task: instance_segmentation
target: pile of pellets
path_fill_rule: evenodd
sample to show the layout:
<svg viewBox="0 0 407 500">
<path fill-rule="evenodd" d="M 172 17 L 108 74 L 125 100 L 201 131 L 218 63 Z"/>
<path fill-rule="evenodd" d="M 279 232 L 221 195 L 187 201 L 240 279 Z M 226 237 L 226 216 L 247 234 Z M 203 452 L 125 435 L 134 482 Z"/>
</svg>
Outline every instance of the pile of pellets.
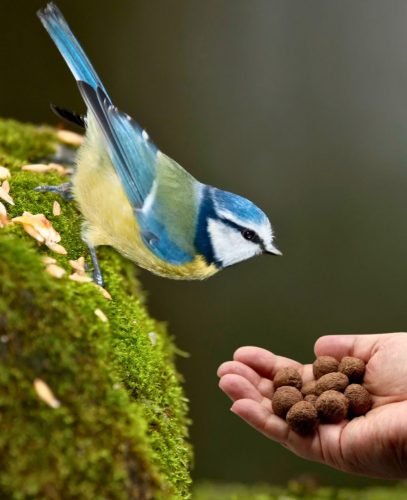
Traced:
<svg viewBox="0 0 407 500">
<path fill-rule="evenodd" d="M 346 418 L 351 419 L 365 414 L 370 410 L 372 403 L 370 394 L 362 384 L 365 371 L 365 364 L 363 360 L 353 357 L 344 357 L 340 362 L 331 356 L 320 356 L 313 362 L 313 373 L 315 380 L 304 383 L 300 374 L 296 369 L 290 367 L 279 370 L 273 379 L 274 393 L 272 400 L 273 413 L 286 420 L 290 428 L 300 435 L 312 434 L 320 422 L 331 423 L 337 423 Z"/>
</svg>

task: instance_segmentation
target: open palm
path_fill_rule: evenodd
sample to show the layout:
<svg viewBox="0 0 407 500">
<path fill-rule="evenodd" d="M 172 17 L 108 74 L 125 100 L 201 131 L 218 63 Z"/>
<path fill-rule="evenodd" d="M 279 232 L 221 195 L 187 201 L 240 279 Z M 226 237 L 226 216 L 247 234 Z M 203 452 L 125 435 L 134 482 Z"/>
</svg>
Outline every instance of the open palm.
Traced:
<svg viewBox="0 0 407 500">
<path fill-rule="evenodd" d="M 279 356 L 259 347 L 241 347 L 234 354 L 234 360 L 223 363 L 218 370 L 220 388 L 234 401 L 231 410 L 260 432 L 283 445 L 301 457 L 321 462 L 343 471 L 385 478 L 407 478 L 407 333 L 394 333 L 390 334 L 328 336 L 320 338 L 315 345 L 316 356 L 329 355 L 339 359 L 345 356 L 356 356 L 366 361 L 365 385 L 373 398 L 373 407 L 367 414 L 349 421 L 345 420 L 337 424 L 321 424 L 312 436 L 301 436 L 290 430 L 284 420 L 273 414 L 271 401 L 274 390 L 272 381 L 275 374 L 281 368 L 291 366 L 299 370 L 305 381 L 313 380 L 312 365 L 303 365 L 293 360 Z"/>
</svg>

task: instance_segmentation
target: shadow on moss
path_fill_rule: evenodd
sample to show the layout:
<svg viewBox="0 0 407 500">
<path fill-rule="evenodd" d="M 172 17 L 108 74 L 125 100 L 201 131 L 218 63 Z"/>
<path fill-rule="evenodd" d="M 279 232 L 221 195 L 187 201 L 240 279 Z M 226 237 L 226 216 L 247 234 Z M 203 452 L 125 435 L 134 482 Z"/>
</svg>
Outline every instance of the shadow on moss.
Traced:
<svg viewBox="0 0 407 500">
<path fill-rule="evenodd" d="M 16 224 L 0 230 L 0 419 L 2 430 L 0 434 L 0 498 L 21 498 L 189 498 L 191 449 L 187 441 L 187 403 L 174 363 L 175 345 L 163 327 L 147 315 L 139 285 L 134 276 L 134 266 L 108 247 L 99 252 L 107 287 L 114 300 L 106 300 L 93 284 L 76 283 L 65 277 L 57 281 L 45 272 L 40 256 L 52 253 L 45 247 L 40 247 Z M 80 238 L 80 217 L 73 204 L 66 203 L 51 193 L 36 193 L 31 189 L 40 184 L 55 184 L 63 181 L 58 175 L 22 172 L 20 167 L 28 161 L 37 161 L 54 151 L 55 136 L 52 129 L 42 129 L 5 120 L 0 122 L 0 164 L 11 169 L 10 187 L 16 206 L 8 206 L 10 217 L 21 215 L 23 211 L 44 214 L 61 234 L 61 242 L 68 252 L 68 256 L 52 255 L 70 274 L 69 260 L 88 255 Z M 33 387 L 34 378 L 45 380 L 62 404 L 53 410 L 37 397 Z M 54 199 L 62 205 L 62 216 L 56 217 L 51 214 Z M 106 314 L 108 322 L 101 321 L 94 312 L 98 307 Z"/>
</svg>

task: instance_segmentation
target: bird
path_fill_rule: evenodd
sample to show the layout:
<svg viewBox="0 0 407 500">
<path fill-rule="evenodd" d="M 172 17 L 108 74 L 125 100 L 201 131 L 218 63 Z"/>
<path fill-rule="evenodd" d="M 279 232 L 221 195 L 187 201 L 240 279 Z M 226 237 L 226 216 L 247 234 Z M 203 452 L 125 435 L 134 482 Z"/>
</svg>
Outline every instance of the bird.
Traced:
<svg viewBox="0 0 407 500">
<path fill-rule="evenodd" d="M 74 76 L 87 109 L 84 117 L 57 106 L 52 107 L 59 116 L 85 128 L 85 139 L 77 154 L 76 167 L 71 182 L 56 186 L 39 186 L 37 190 L 58 192 L 75 200 L 83 217 L 81 236 L 88 247 L 93 266 L 94 281 L 101 286 L 104 282 L 96 251 L 97 246 L 108 245 L 139 266 L 161 277 L 184 280 L 203 280 L 225 268 L 260 254 L 282 255 L 274 244 L 274 234 L 270 221 L 263 211 L 246 198 L 200 182 L 175 161 L 158 149 L 145 130 L 127 114 L 116 107 L 88 58 L 56 4 L 50 2 L 36 13 Z"/>
</svg>

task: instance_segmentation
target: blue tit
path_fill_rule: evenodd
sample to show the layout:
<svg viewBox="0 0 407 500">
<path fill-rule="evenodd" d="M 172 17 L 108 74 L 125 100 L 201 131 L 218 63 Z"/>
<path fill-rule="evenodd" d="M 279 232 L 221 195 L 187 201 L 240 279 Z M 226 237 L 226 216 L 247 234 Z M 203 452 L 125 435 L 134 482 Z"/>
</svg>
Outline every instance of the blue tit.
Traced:
<svg viewBox="0 0 407 500">
<path fill-rule="evenodd" d="M 262 253 L 282 255 L 273 243 L 273 232 L 268 217 L 250 201 L 243 197 L 200 183 L 178 164 L 158 149 L 149 136 L 131 117 L 114 106 L 104 86 L 56 5 L 51 3 L 37 13 L 39 17 L 73 74 L 88 110 L 84 118 L 59 108 L 54 109 L 63 117 L 86 127 L 86 139 L 78 152 L 77 167 L 72 179 L 72 193 L 84 218 L 82 237 L 89 247 L 95 270 L 95 280 L 101 284 L 102 280 L 96 257 L 95 246 L 109 245 L 140 266 L 158 275 L 169 278 L 190 280 L 207 278 L 224 268 Z"/>
</svg>

